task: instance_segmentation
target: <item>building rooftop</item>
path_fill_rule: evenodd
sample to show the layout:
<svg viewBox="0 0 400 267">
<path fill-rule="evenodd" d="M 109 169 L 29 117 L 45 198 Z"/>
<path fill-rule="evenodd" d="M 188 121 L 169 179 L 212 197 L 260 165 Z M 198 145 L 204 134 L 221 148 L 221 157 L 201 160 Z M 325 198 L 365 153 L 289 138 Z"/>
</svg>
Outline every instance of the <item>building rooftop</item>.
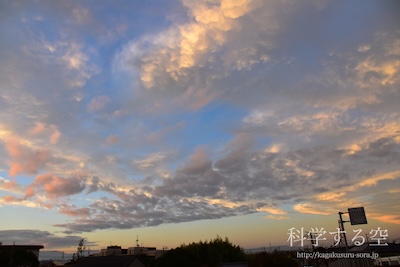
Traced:
<svg viewBox="0 0 400 267">
<path fill-rule="evenodd" d="M 4 245 L 0 244 L 0 249 L 14 248 L 27 249 L 42 249 L 45 247 L 41 245 Z"/>
</svg>

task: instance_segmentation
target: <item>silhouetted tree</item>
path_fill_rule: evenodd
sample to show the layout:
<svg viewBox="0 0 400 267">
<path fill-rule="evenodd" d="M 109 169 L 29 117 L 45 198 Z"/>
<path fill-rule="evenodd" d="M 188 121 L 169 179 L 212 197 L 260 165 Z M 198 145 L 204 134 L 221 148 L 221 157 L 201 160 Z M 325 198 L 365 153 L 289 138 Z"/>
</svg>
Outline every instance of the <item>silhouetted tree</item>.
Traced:
<svg viewBox="0 0 400 267">
<path fill-rule="evenodd" d="M 189 267 L 187 266 L 195 267 L 199 267 L 200 265 L 198 257 L 185 248 L 179 247 L 177 248 L 169 251 L 162 256 L 158 259 L 156 260 L 155 267 Z"/>
<path fill-rule="evenodd" d="M 83 237 L 79 242 L 78 244 L 77 251 L 76 253 L 73 253 L 72 258 L 70 262 L 67 263 L 70 264 L 75 264 L 79 259 L 84 257 L 84 255 L 83 255 L 86 248 L 84 244 L 85 243 L 85 239 Z"/>
<path fill-rule="evenodd" d="M 85 243 L 85 239 L 83 237 L 79 242 L 77 249 L 77 254 L 76 252 L 77 258 L 78 259 L 79 259 L 85 256 L 83 256 L 85 249 L 86 251 L 86 248 L 84 244 Z"/>
<path fill-rule="evenodd" d="M 205 266 L 214 267 L 223 262 L 229 262 L 246 261 L 246 256 L 242 249 L 238 246 L 233 245 L 227 238 L 223 239 L 218 236 L 214 240 L 188 244 L 190 245 L 182 245 L 178 248 L 170 251 L 165 254 L 156 261 L 156 267 L 181 266 Z"/>
</svg>

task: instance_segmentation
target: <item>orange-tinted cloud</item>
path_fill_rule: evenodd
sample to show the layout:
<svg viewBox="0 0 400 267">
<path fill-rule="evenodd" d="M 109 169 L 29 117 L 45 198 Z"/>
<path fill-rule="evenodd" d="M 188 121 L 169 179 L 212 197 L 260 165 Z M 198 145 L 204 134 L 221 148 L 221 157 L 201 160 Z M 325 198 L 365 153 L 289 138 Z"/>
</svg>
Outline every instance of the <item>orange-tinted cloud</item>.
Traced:
<svg viewBox="0 0 400 267">
<path fill-rule="evenodd" d="M 8 195 L 4 197 L 5 198 L 0 197 L 0 207 L 3 205 L 11 205 L 22 206 L 31 208 L 35 208 L 39 207 L 38 203 L 31 201 L 26 201 L 28 200 L 18 198 L 13 196 Z"/>
<path fill-rule="evenodd" d="M 308 203 L 303 203 L 301 204 L 296 204 L 293 208 L 297 211 L 301 213 L 311 214 L 324 215 L 329 215 L 334 213 L 332 212 L 323 207 L 319 207 L 318 205 L 312 205 Z"/>
<path fill-rule="evenodd" d="M 52 209 L 53 207 L 53 205 L 49 203 L 45 203 L 47 204 L 43 204 L 43 207 L 47 209 Z"/>
<path fill-rule="evenodd" d="M 251 0 L 193 1 L 184 0 L 183 5 L 187 8 L 190 21 L 186 23 L 178 23 L 161 34 L 151 37 L 146 37 L 137 42 L 133 42 L 126 47 L 118 57 L 122 67 L 130 68 L 137 57 L 140 57 L 139 79 L 145 88 L 156 90 L 170 86 L 183 88 L 181 95 L 173 97 L 173 105 L 182 105 L 195 111 L 208 104 L 220 96 L 221 91 L 215 90 L 215 86 L 209 86 L 207 82 L 192 76 L 191 69 L 206 65 L 216 60 L 214 52 L 218 51 L 233 37 L 228 34 L 235 30 L 240 30 L 239 18 L 249 13 L 254 7 Z M 152 100 L 152 110 L 163 108 L 164 102 L 159 102 Z M 219 75 L 211 74 L 209 79 L 214 79 Z M 237 65 L 235 57 L 233 64 Z"/>
<path fill-rule="evenodd" d="M 396 214 L 397 215 L 389 214 L 373 213 L 369 213 L 368 216 L 369 217 L 379 221 L 389 223 L 400 224 L 400 216 Z"/>
<path fill-rule="evenodd" d="M 44 167 L 50 159 L 50 155 L 47 150 L 41 149 L 33 150 L 20 144 L 17 140 L 10 140 L 6 142 L 6 149 L 10 157 L 9 166 L 9 175 L 12 176 L 23 173 L 32 174 L 36 174 L 40 168 Z"/>
<path fill-rule="evenodd" d="M 322 193 L 317 196 L 318 199 L 324 201 L 338 202 L 342 201 L 342 197 L 347 193 L 344 192 L 325 192 L 327 193 Z"/>
<path fill-rule="evenodd" d="M 12 196 L 8 195 L 6 196 L 5 197 L 5 201 L 8 202 L 12 202 L 16 199 Z"/>
<path fill-rule="evenodd" d="M 75 209 L 71 207 L 67 206 L 68 207 L 62 207 L 59 209 L 60 213 L 64 214 L 68 216 L 75 217 L 86 217 L 90 216 L 90 209 L 88 208 L 81 208 Z"/>
<path fill-rule="evenodd" d="M 34 181 L 27 189 L 25 193 L 25 197 L 30 197 L 34 195 L 36 191 L 44 191 L 49 198 L 56 198 L 60 197 L 73 195 L 81 192 L 85 189 L 85 185 L 81 178 L 75 177 L 65 178 L 53 175 L 48 173 L 49 174 L 44 174 L 36 176 Z"/>
<path fill-rule="evenodd" d="M 32 185 L 28 187 L 25 192 L 25 197 L 30 197 L 34 195 L 35 193 L 34 188 Z"/>
<path fill-rule="evenodd" d="M 389 223 L 398 224 L 400 225 L 400 216 L 396 215 L 379 215 L 375 216 L 370 216 L 377 220 Z"/>
<path fill-rule="evenodd" d="M 52 133 L 50 137 L 50 143 L 53 144 L 57 143 L 57 142 L 59 139 L 61 135 L 61 133 L 55 125 L 51 125 Z"/>
<path fill-rule="evenodd" d="M 40 122 L 36 122 L 35 126 L 31 131 L 31 133 L 32 135 L 36 135 L 41 133 L 45 131 L 47 127 L 46 126 L 45 124 Z"/>
<path fill-rule="evenodd" d="M 387 172 L 389 173 L 380 174 L 370 178 L 364 180 L 359 183 L 358 186 L 363 187 L 367 187 L 376 186 L 380 181 L 387 180 L 394 180 L 399 178 L 400 176 L 400 171 L 399 171 L 395 170 L 397 171 Z"/>
<path fill-rule="evenodd" d="M 282 215 L 287 214 L 287 212 L 279 208 L 275 207 L 263 207 L 256 210 L 262 212 L 267 212 L 273 215 Z"/>
<path fill-rule="evenodd" d="M 40 122 L 36 122 L 35 126 L 32 130 L 31 128 L 30 134 L 35 136 L 39 135 L 44 134 L 48 135 L 49 137 L 50 144 L 54 144 L 58 142 L 59 138 L 61 137 L 61 133 L 56 125 L 52 124 L 47 124 Z"/>
<path fill-rule="evenodd" d="M 3 185 L 3 188 L 8 189 L 12 189 L 17 187 L 17 183 L 14 181 L 7 181 L 1 185 Z"/>
</svg>

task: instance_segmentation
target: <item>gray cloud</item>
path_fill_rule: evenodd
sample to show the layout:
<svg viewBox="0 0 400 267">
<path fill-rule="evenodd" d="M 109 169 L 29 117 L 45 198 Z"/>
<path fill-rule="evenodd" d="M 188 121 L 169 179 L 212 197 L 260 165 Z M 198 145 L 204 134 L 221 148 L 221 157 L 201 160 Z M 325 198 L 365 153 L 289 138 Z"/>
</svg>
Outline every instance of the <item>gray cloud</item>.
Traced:
<svg viewBox="0 0 400 267">
<path fill-rule="evenodd" d="M 22 245 L 30 244 L 35 245 L 42 245 L 46 248 L 54 248 L 77 247 L 79 242 L 82 237 L 74 235 L 58 236 L 47 231 L 37 230 L 30 230 L 4 230 L 0 231 L 0 239 L 4 245 L 11 244 Z M 91 242 L 92 245 L 96 243 Z"/>
<path fill-rule="evenodd" d="M 121 192 L 116 185 L 106 185 L 107 191 L 115 195 L 117 199 L 104 198 L 99 199 L 88 207 L 92 214 L 89 219 L 78 219 L 72 223 L 56 225 L 66 228 L 70 231 L 82 232 L 98 229 L 116 228 L 123 229 L 205 219 L 212 219 L 257 212 L 261 208 L 279 207 L 280 203 L 292 203 L 314 201 L 319 194 L 329 192 L 333 189 L 353 194 L 358 190 L 348 188 L 356 185 L 371 177 L 395 170 L 400 154 L 400 145 L 392 138 L 382 138 L 370 143 L 362 150 L 352 153 L 346 149 L 334 149 L 330 147 L 318 147 L 278 153 L 259 151 L 251 151 L 247 152 L 233 150 L 221 158 L 213 161 L 198 150 L 194 154 L 181 169 L 176 172 L 174 177 L 164 181 L 160 185 L 144 186 L 137 185 L 135 190 Z M 137 193 L 138 189 L 147 193 Z M 192 164 L 195 158 L 197 166 Z"/>
</svg>

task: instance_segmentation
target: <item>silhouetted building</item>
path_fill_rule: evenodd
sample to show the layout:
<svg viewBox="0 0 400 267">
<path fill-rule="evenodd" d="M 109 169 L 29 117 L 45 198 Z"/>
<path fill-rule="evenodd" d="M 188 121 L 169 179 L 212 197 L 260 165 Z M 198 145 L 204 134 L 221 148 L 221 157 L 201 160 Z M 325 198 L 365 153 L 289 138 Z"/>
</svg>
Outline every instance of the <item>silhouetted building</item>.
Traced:
<svg viewBox="0 0 400 267">
<path fill-rule="evenodd" d="M 119 255 L 127 255 L 127 249 L 122 249 L 121 246 L 109 246 L 105 249 L 101 249 L 100 254 L 100 256 L 104 256 Z"/>
<path fill-rule="evenodd" d="M 130 247 L 127 249 L 122 248 L 121 246 L 109 246 L 105 249 L 101 249 L 99 253 L 93 254 L 93 256 L 101 256 L 122 255 L 134 255 L 132 256 L 144 255 L 150 257 L 154 257 L 156 258 L 164 254 L 166 252 L 163 250 L 157 250 L 156 247 L 144 247 L 142 246 Z"/>
<path fill-rule="evenodd" d="M 129 247 L 128 250 L 128 255 L 145 255 L 151 257 L 156 257 L 157 253 L 156 247 L 144 247 L 139 246 L 135 247 Z"/>
<path fill-rule="evenodd" d="M 2 245 L 0 242 L 0 251 L 5 252 L 11 252 L 14 250 L 21 250 L 33 253 L 36 257 L 37 258 L 39 258 L 39 250 L 45 248 L 41 245 Z"/>
</svg>

